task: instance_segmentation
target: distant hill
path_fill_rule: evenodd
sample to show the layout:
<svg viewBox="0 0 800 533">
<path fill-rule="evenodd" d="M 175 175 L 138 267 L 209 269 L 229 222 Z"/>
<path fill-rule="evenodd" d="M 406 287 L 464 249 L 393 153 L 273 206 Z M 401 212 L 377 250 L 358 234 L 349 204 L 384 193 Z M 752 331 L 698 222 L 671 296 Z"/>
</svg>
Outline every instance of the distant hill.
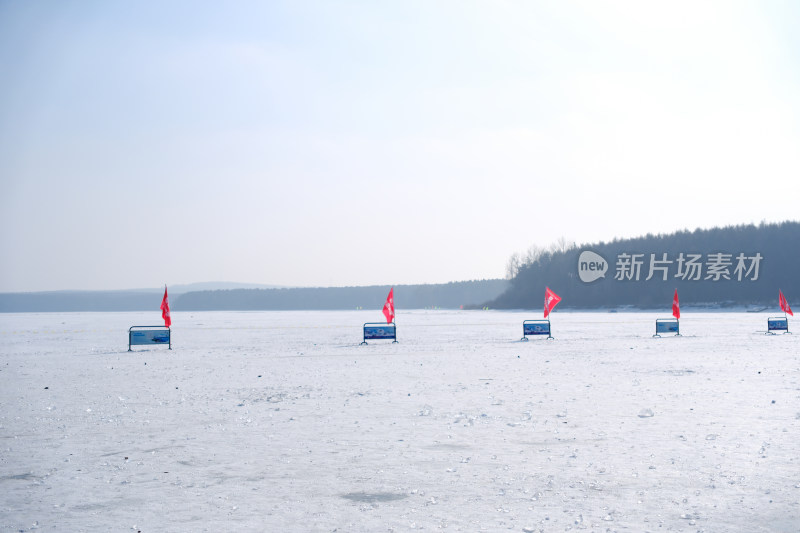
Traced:
<svg viewBox="0 0 800 533">
<path fill-rule="evenodd" d="M 547 285 L 563 298 L 558 308 L 597 308 L 626 306 L 670 309 L 674 290 L 678 289 L 681 305 L 705 305 L 736 306 L 759 305 L 777 309 L 778 290 L 782 289 L 790 302 L 800 302 L 800 221 L 774 224 L 746 225 L 678 232 L 666 235 L 647 235 L 643 237 L 569 247 L 557 252 L 543 252 L 519 267 L 506 292 L 484 304 L 501 309 L 540 309 L 543 305 L 544 290 Z"/>
<path fill-rule="evenodd" d="M 169 287 L 171 310 L 177 311 L 222 310 L 325 310 L 329 309 L 382 308 L 390 286 L 312 288 L 239 288 L 246 284 L 227 284 L 230 288 L 219 289 L 226 284 L 211 283 Z M 94 312 L 117 311 L 158 311 L 163 288 L 122 291 L 65 291 L 22 293 L 0 293 L 0 312 Z M 495 298 L 507 289 L 508 280 L 482 280 L 423 285 L 395 285 L 395 307 L 409 309 L 430 307 L 453 308 L 472 305 Z M 217 290 L 194 290 L 186 292 L 182 288 L 211 287 Z"/>
<path fill-rule="evenodd" d="M 283 286 L 275 285 L 229 282 L 197 282 L 199 283 L 169 285 L 168 289 L 170 296 L 182 294 L 189 292 L 215 290 L 244 289 L 263 289 L 284 288 Z M 140 293 L 163 293 L 164 287 L 155 288 L 130 289 L 123 291 L 96 291 L 99 292 L 117 292 Z M 96 292 L 94 291 L 85 291 L 88 292 Z"/>
<path fill-rule="evenodd" d="M 17 293 L 0 293 L 0 312 L 78 312 L 135 311 L 148 311 L 159 307 L 164 288 L 149 288 L 111 291 L 52 291 Z M 170 301 L 175 302 L 181 295 L 191 291 L 242 288 L 275 288 L 279 286 L 225 282 L 204 282 L 190 284 L 169 286 Z"/>
<path fill-rule="evenodd" d="M 246 290 L 201 291 L 184 294 L 176 301 L 174 309 L 179 310 L 328 310 L 366 308 L 381 309 L 391 286 L 385 285 L 379 286 L 314 288 L 297 288 Z M 463 306 L 474 306 L 481 302 L 495 298 L 507 289 L 508 280 L 478 280 L 439 284 L 413 285 L 394 285 L 395 307 L 403 309 L 418 309 L 434 307 L 457 309 Z"/>
<path fill-rule="evenodd" d="M 284 288 L 283 286 L 277 285 L 256 284 L 248 283 L 226 282 L 200 282 L 190 284 L 169 286 L 170 295 L 171 293 L 179 294 L 198 291 L 217 290 L 244 289 L 267 289 Z"/>
</svg>

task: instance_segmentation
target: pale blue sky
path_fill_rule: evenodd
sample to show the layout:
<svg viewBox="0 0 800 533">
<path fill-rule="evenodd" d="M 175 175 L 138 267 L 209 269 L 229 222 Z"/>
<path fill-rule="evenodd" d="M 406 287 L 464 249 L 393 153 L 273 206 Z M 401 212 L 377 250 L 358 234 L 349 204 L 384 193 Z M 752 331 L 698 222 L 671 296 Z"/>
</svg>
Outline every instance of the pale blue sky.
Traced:
<svg viewBox="0 0 800 533">
<path fill-rule="evenodd" d="M 800 218 L 800 4 L 795 2 L 435 2 L 161 2 L 0 0 L 0 291 L 133 288 L 207 281 L 228 281 L 307 286 L 419 283 L 502 277 L 508 256 L 532 245 L 545 246 L 562 236 L 580 243 L 688 228 Z"/>
</svg>

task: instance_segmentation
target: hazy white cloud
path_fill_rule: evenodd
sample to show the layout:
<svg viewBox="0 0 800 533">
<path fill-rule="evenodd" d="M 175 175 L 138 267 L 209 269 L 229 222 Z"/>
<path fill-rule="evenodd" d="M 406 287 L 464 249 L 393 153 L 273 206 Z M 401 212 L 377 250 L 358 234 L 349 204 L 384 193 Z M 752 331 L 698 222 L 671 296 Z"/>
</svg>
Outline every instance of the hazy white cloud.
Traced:
<svg viewBox="0 0 800 533">
<path fill-rule="evenodd" d="M 15 3 L 0 6 L 0 69 L 8 74 L 0 92 L 0 290 L 120 288 L 214 280 L 303 285 L 436 282 L 502 276 L 508 255 L 534 244 L 544 246 L 562 236 L 581 242 L 703 226 L 795 218 L 800 138 L 798 36 L 793 32 L 800 9 L 787 3 L 493 2 L 353 3 L 244 3 L 223 7 L 207 4 L 139 4 L 136 9 L 100 3 L 37 6 Z"/>
</svg>

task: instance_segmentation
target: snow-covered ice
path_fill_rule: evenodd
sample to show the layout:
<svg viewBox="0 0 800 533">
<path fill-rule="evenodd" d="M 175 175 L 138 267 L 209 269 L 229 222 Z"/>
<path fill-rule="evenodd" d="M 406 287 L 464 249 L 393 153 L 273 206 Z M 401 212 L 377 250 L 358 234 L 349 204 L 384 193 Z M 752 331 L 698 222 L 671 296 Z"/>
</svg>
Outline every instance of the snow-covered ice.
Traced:
<svg viewBox="0 0 800 533">
<path fill-rule="evenodd" d="M 380 321 L 380 311 L 173 313 L 173 347 L 137 347 L 127 353 L 127 327 L 161 323 L 158 311 L 151 313 L 0 314 L 0 531 L 432 531 L 696 531 L 717 532 L 800 531 L 800 334 L 765 336 L 767 313 L 689 313 L 681 317 L 681 337 L 652 338 L 655 320 L 670 313 L 557 313 L 552 316 L 554 342 L 538 337 L 522 343 L 522 320 L 540 318 L 538 313 L 479 311 L 398 311 L 398 345 L 379 340 L 361 347 L 361 323 Z"/>
</svg>

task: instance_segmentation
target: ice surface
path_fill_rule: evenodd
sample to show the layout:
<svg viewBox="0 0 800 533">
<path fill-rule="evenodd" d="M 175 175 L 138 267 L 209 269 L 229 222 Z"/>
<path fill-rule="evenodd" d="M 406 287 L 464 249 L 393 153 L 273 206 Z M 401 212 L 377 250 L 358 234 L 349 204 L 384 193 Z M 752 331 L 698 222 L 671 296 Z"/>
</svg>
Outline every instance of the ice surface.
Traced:
<svg viewBox="0 0 800 533">
<path fill-rule="evenodd" d="M 399 311 L 397 344 L 378 340 L 361 347 L 361 324 L 378 320 L 380 311 L 173 313 L 173 349 L 140 346 L 127 353 L 127 327 L 160 323 L 157 313 L 0 314 L 0 531 L 433 531 L 800 531 L 800 335 L 764 335 L 767 313 L 684 313 L 680 337 L 652 338 L 655 320 L 667 313 L 556 313 L 551 317 L 554 339 L 519 342 L 523 319 L 537 318 L 536 313 L 502 312 Z"/>
</svg>

